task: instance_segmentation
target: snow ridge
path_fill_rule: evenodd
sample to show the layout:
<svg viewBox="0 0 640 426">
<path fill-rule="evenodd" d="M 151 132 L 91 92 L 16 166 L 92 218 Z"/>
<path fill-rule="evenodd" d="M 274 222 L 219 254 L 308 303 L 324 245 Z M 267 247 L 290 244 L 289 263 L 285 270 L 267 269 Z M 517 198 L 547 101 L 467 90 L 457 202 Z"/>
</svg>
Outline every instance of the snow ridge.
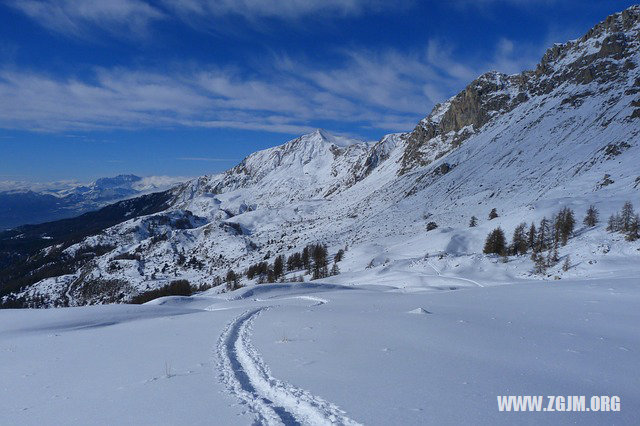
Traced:
<svg viewBox="0 0 640 426">
<path fill-rule="evenodd" d="M 253 320 L 269 307 L 263 307 L 246 311 L 231 322 L 226 328 L 219 339 L 217 350 L 222 381 L 230 392 L 240 399 L 242 403 L 247 405 L 255 417 L 256 423 L 272 425 L 283 424 L 344 425 L 355 425 L 360 424 L 347 417 L 345 412 L 340 410 L 337 406 L 292 385 L 274 378 L 259 353 L 250 341 Z M 326 301 L 314 300 L 322 305 Z"/>
</svg>

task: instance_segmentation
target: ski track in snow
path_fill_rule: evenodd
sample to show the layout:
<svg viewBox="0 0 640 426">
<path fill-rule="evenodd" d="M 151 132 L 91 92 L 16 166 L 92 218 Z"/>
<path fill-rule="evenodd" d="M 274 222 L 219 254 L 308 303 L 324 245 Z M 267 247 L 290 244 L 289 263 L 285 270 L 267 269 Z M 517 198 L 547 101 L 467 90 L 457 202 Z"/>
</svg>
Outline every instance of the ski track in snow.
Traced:
<svg viewBox="0 0 640 426">
<path fill-rule="evenodd" d="M 470 282 L 480 287 L 484 287 L 484 285 L 483 285 L 478 282 L 474 280 L 468 279 L 467 278 L 455 277 L 446 276 L 442 275 L 440 270 L 434 265 L 431 262 L 427 260 L 427 264 L 436 272 L 437 276 L 445 278 L 448 278 L 456 280 L 460 280 Z"/>
<path fill-rule="evenodd" d="M 328 300 L 321 298 L 313 296 L 308 296 L 303 296 L 282 297 L 278 297 L 278 300 L 291 300 L 298 299 L 305 300 L 313 302 L 316 302 L 312 305 L 310 305 L 310 307 L 315 306 L 319 306 L 328 303 Z M 254 299 L 255 301 L 262 302 L 267 302 L 271 300 L 269 299 Z"/>
<path fill-rule="evenodd" d="M 340 410 L 337 406 L 292 385 L 274 378 L 257 350 L 251 343 L 250 338 L 254 319 L 270 307 L 262 307 L 248 310 L 237 317 L 228 325 L 220 337 L 217 347 L 221 379 L 229 391 L 248 407 L 255 417 L 255 424 L 282 425 L 297 425 L 301 424 L 318 425 L 357 425 L 360 424 L 347 417 L 345 412 Z M 313 306 L 325 304 L 327 300 L 309 296 L 300 296 L 295 298 L 316 302 Z"/>
</svg>

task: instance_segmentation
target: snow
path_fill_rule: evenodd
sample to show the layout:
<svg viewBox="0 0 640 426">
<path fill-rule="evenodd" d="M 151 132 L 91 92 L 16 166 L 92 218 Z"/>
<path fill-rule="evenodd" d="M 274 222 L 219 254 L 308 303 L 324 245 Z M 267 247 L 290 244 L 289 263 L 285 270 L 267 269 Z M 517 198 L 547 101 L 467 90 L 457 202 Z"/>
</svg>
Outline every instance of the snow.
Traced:
<svg viewBox="0 0 640 426">
<path fill-rule="evenodd" d="M 405 170 L 401 166 L 410 143 L 409 134 L 385 135 L 378 143 L 358 141 L 319 130 L 250 156 L 225 173 L 197 178 L 176 188 L 174 203 L 168 211 L 128 220 L 64 249 L 66 254 L 85 252 L 98 245 L 116 247 L 72 274 L 44 279 L 22 293 L 51 307 L 61 298 L 73 305 L 105 302 L 100 294 L 87 297 L 83 281 L 125 282 L 121 293 L 130 296 L 181 278 L 201 286 L 232 269 L 240 273 L 252 264 L 299 251 L 309 243 L 326 243 L 330 257 L 344 248 L 339 274 L 315 282 L 306 274 L 303 283 L 260 284 L 242 277 L 240 290 L 224 293 L 222 285 L 192 297 L 164 297 L 140 306 L 96 306 L 35 311 L 0 310 L 0 411 L 8 424 L 122 423 L 151 424 L 332 424 L 635 424 L 640 406 L 637 365 L 640 342 L 640 241 L 631 242 L 605 229 L 606 218 L 629 200 L 637 202 L 640 177 L 640 122 L 632 117 L 640 60 L 637 49 L 625 59 L 635 64 L 613 79 L 585 84 L 566 79 L 546 91 L 521 92 L 529 99 L 511 110 L 494 111 L 491 120 L 479 129 L 468 126 L 425 142 L 418 165 Z M 529 255 L 501 258 L 481 253 L 488 232 L 500 226 L 509 238 L 517 225 L 553 217 L 563 206 L 575 210 L 577 226 L 566 246 L 559 247 L 560 263 L 537 275 Z M 499 413 L 496 395 L 620 395 L 622 411 L 605 413 Z M 570 47 L 538 81 L 541 85 L 596 50 L 606 31 L 557 48 Z M 534 75 L 509 76 L 491 71 L 480 78 L 498 84 L 491 97 L 514 99 L 521 93 L 516 80 Z M 600 211 L 600 223 L 587 229 L 581 222 L 590 204 Z M 419 124 L 438 123 L 452 104 L 447 100 Z M 202 266 L 177 265 L 178 257 L 201 259 Z M 115 259 L 116 255 L 136 252 L 141 259 Z M 469 137 L 452 149 L 452 141 L 464 131 Z M 637 25 L 628 30 L 630 43 L 637 43 Z M 494 207 L 500 216 L 491 220 L 486 217 Z M 478 217 L 477 227 L 468 227 L 470 217 Z M 287 280 L 306 272 L 288 271 Z M 428 222 L 437 222 L 437 229 L 426 231 Z"/>
<path fill-rule="evenodd" d="M 191 179 L 192 178 L 181 176 L 151 176 L 141 177 L 130 175 L 122 175 L 112 178 L 102 178 L 92 182 L 82 182 L 75 180 L 66 180 L 46 182 L 39 182 L 8 180 L 0 180 L 0 192 L 26 192 L 30 191 L 53 195 L 57 197 L 63 197 L 71 195 L 78 195 L 95 192 L 89 195 L 96 198 L 103 196 L 100 192 L 106 189 L 113 189 L 113 188 L 133 190 L 140 194 L 152 192 L 156 192 L 167 189 Z M 101 187 L 100 182 L 109 182 L 109 187 Z"/>
<path fill-rule="evenodd" d="M 481 288 L 474 286 L 453 290 L 406 292 L 391 286 L 337 286 L 318 283 L 261 285 L 222 295 L 205 293 L 192 297 L 165 298 L 143 306 L 118 305 L 42 310 L 0 310 L 0 373 L 3 378 L 0 409 L 7 424 L 133 423 L 138 424 L 248 424 L 254 421 L 269 424 L 300 422 L 307 424 L 503 424 L 552 422 L 556 424 L 633 424 L 640 405 L 636 356 L 640 350 L 640 287 L 637 279 L 614 278 L 527 282 Z M 605 413 L 501 413 L 497 410 L 496 395 L 620 395 L 622 411 Z"/>
</svg>

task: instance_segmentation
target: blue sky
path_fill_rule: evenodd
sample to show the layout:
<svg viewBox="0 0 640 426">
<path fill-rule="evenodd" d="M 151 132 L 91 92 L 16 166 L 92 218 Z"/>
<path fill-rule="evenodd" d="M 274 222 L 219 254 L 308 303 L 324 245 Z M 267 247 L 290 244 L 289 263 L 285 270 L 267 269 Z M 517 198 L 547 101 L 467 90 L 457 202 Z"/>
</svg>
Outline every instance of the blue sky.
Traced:
<svg viewBox="0 0 640 426">
<path fill-rule="evenodd" d="M 513 73 L 532 68 L 550 44 L 576 38 L 610 14 L 634 4 L 630 1 L 478 0 L 423 1 L 297 0 L 6 0 L 0 2 L 0 181 L 86 180 L 118 174 L 195 176 L 227 169 L 253 151 L 278 144 L 318 127 L 374 141 L 386 133 L 410 130 L 437 103 L 456 93 L 482 72 L 492 70 Z"/>
</svg>

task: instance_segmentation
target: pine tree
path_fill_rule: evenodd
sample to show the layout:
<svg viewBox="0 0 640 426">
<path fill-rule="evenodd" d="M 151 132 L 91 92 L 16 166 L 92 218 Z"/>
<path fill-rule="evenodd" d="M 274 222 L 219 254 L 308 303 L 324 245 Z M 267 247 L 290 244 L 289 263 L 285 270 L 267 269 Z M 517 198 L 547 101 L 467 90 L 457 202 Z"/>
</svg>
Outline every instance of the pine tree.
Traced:
<svg viewBox="0 0 640 426">
<path fill-rule="evenodd" d="M 496 208 L 493 208 L 490 212 L 487 219 L 492 220 L 498 217 L 498 214 Z"/>
<path fill-rule="evenodd" d="M 239 280 L 237 274 L 231 269 L 229 269 L 226 276 L 227 288 L 229 290 L 234 290 L 238 288 L 239 288 Z"/>
<path fill-rule="evenodd" d="M 334 257 L 334 263 L 341 262 L 344 256 L 345 252 L 343 249 L 339 249 L 335 256 Z"/>
<path fill-rule="evenodd" d="M 297 252 L 293 254 L 287 259 L 287 270 L 290 271 L 294 271 L 300 269 L 302 269 L 304 266 L 302 258 L 302 254 L 299 252 Z"/>
<path fill-rule="evenodd" d="M 591 205 L 588 209 L 586 213 L 585 217 L 583 221 L 584 225 L 588 227 L 593 227 L 597 225 L 598 221 L 599 213 L 595 206 Z"/>
<path fill-rule="evenodd" d="M 535 262 L 536 259 L 539 253 L 535 247 L 534 247 L 532 251 L 532 253 L 530 259 Z"/>
<path fill-rule="evenodd" d="M 519 255 L 526 254 L 528 250 L 528 242 L 526 228 L 527 230 L 527 223 L 521 223 L 515 228 L 512 239 L 511 254 L 515 255 Z"/>
<path fill-rule="evenodd" d="M 534 250 L 536 246 L 536 239 L 537 231 L 534 223 L 532 221 L 528 234 L 528 245 L 530 249 Z"/>
<path fill-rule="evenodd" d="M 330 275 L 335 276 L 340 274 L 340 270 L 337 263 L 335 262 L 334 262 L 331 270 Z"/>
<path fill-rule="evenodd" d="M 277 280 L 283 276 L 284 270 L 284 256 L 282 255 L 278 255 L 274 261 L 273 268 L 273 274 L 275 278 L 275 280 Z"/>
<path fill-rule="evenodd" d="M 536 252 L 535 251 L 533 255 L 534 267 L 534 272 L 537 274 L 545 274 L 547 269 L 547 265 L 545 260 L 543 256 Z"/>
<path fill-rule="evenodd" d="M 552 255 L 553 250 L 550 249 L 547 253 L 546 259 L 545 264 L 546 262 L 546 267 L 551 267 L 555 265 L 555 263 L 553 260 L 553 253 Z"/>
<path fill-rule="evenodd" d="M 608 222 L 607 227 L 607 231 L 612 232 L 618 232 L 622 230 L 622 227 L 621 222 L 622 222 L 621 218 L 619 214 L 612 214 L 609 219 Z"/>
<path fill-rule="evenodd" d="M 477 225 L 477 221 L 478 221 L 477 217 L 473 216 L 472 216 L 469 223 L 469 227 L 476 227 Z"/>
<path fill-rule="evenodd" d="M 571 267 L 570 259 L 569 255 L 567 255 L 563 264 L 562 269 L 565 272 L 567 272 Z"/>
<path fill-rule="evenodd" d="M 635 214 L 630 223 L 629 228 L 626 235 L 626 240 L 629 241 L 635 241 L 639 239 L 640 239 L 640 215 L 636 214 Z"/>
<path fill-rule="evenodd" d="M 325 246 L 321 244 L 316 244 L 312 249 L 311 254 L 313 261 L 313 279 L 317 279 L 324 278 L 328 276 L 327 255 L 327 250 Z"/>
<path fill-rule="evenodd" d="M 503 255 L 506 251 L 506 241 L 504 231 L 499 227 L 489 233 L 487 237 L 483 251 L 486 254 L 494 254 Z"/>
<path fill-rule="evenodd" d="M 553 250 L 550 250 L 550 261 L 551 261 L 550 265 L 555 265 L 559 262 L 558 243 L 554 244 Z"/>
<path fill-rule="evenodd" d="M 629 230 L 632 221 L 635 215 L 633 207 L 630 201 L 624 202 L 624 204 L 620 214 L 620 219 L 621 231 L 626 232 Z"/>
<path fill-rule="evenodd" d="M 310 259 L 310 252 L 309 246 L 308 246 L 303 249 L 301 256 L 303 267 L 307 269 L 307 271 L 310 271 L 311 266 Z"/>
<path fill-rule="evenodd" d="M 538 228 L 538 233 L 536 237 L 536 249 L 538 252 L 542 252 L 548 249 L 552 238 L 551 228 L 548 220 L 544 216 Z"/>
<path fill-rule="evenodd" d="M 563 246 L 567 244 L 568 240 L 572 234 L 575 226 L 575 219 L 574 214 L 572 209 L 565 207 L 559 212 L 555 218 L 554 223 L 554 241 L 561 242 Z"/>
</svg>

